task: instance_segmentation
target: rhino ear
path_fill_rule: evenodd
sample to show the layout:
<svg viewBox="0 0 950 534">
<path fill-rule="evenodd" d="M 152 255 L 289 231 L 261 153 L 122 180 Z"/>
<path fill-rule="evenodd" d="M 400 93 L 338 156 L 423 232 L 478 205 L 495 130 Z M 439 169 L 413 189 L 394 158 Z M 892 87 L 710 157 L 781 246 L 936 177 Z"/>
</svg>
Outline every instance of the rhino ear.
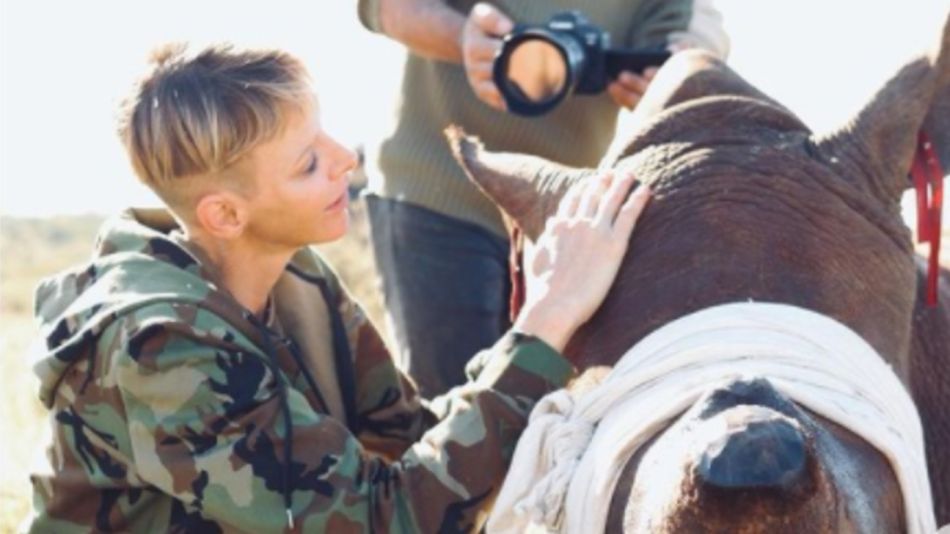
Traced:
<svg viewBox="0 0 950 534">
<path fill-rule="evenodd" d="M 586 178 L 594 170 L 565 167 L 539 157 L 509 153 L 496 153 L 485 150 L 483 146 L 476 138 L 466 135 L 461 127 L 453 125 L 447 128 L 445 132 L 454 155 L 470 179 L 510 218 L 517 224 L 529 239 L 536 240 L 548 217 L 554 213 L 560 200 L 571 185 Z"/>
<path fill-rule="evenodd" d="M 912 185 L 907 178 L 915 152 L 917 137 L 927 119 L 931 135 L 940 134 L 943 156 L 950 152 L 950 120 L 946 117 L 950 106 L 950 12 L 947 13 L 936 47 L 929 53 L 907 64 L 879 90 L 872 100 L 856 117 L 840 130 L 815 139 L 820 154 L 827 159 L 840 158 L 865 172 L 864 182 L 858 184 L 887 204 L 897 202 L 905 189 Z"/>
</svg>

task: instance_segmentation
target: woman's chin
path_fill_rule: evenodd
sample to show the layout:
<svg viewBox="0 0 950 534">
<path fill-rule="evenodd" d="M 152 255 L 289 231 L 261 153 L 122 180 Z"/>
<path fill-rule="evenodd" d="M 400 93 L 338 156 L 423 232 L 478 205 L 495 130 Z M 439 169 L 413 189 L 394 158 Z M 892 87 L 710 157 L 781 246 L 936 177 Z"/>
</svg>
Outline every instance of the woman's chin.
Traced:
<svg viewBox="0 0 950 534">
<path fill-rule="evenodd" d="M 344 209 L 336 216 L 329 220 L 322 221 L 321 227 L 317 231 L 318 237 L 314 240 L 314 244 L 322 244 L 334 242 L 344 237 L 349 229 L 350 225 L 349 209 Z"/>
</svg>

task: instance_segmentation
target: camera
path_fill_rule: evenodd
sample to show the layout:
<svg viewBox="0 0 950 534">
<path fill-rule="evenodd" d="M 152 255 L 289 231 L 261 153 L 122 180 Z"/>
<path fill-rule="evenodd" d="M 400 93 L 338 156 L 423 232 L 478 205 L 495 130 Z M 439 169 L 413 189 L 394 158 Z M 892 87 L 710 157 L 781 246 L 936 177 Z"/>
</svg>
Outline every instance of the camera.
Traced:
<svg viewBox="0 0 950 534">
<path fill-rule="evenodd" d="M 624 70 L 640 73 L 648 67 L 662 65 L 671 54 L 664 50 L 611 49 L 609 33 L 590 22 L 577 10 L 556 13 L 546 24 L 539 26 L 517 25 L 512 32 L 504 37 L 502 45 L 493 62 L 493 79 L 511 112 L 522 116 L 538 116 L 550 111 L 571 94 L 589 95 L 603 92 L 610 80 L 614 79 Z"/>
</svg>

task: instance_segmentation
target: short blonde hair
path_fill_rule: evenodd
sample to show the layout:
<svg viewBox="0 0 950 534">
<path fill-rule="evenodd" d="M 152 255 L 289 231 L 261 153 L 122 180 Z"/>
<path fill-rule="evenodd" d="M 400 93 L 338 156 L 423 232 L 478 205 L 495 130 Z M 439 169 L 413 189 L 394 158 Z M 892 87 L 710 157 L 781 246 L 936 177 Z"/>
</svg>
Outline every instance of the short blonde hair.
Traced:
<svg viewBox="0 0 950 534">
<path fill-rule="evenodd" d="M 184 180 L 198 176 L 220 175 L 256 146 L 275 137 L 285 124 L 287 109 L 303 109 L 312 98 L 310 82 L 303 64 L 290 54 L 276 50 L 238 50 L 227 44 L 210 46 L 192 55 L 182 43 L 161 46 L 152 53 L 149 70 L 120 108 L 118 131 L 137 176 L 177 213 L 188 199 L 191 188 Z M 247 184 L 234 183 L 239 188 Z"/>
</svg>

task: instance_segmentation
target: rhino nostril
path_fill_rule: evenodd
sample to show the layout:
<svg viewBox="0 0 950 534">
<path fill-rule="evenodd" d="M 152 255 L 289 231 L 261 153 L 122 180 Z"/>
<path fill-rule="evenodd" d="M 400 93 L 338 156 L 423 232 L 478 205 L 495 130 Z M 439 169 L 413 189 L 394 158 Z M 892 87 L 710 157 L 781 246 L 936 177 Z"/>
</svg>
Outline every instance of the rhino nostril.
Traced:
<svg viewBox="0 0 950 534">
<path fill-rule="evenodd" d="M 804 470 L 806 457 L 806 442 L 800 427 L 795 421 L 772 410 L 760 407 L 738 406 L 719 415 L 725 419 L 725 425 L 716 425 L 720 431 L 708 435 L 701 446 L 697 468 L 699 479 L 707 485 L 731 489 L 785 487 L 796 481 Z"/>
</svg>

